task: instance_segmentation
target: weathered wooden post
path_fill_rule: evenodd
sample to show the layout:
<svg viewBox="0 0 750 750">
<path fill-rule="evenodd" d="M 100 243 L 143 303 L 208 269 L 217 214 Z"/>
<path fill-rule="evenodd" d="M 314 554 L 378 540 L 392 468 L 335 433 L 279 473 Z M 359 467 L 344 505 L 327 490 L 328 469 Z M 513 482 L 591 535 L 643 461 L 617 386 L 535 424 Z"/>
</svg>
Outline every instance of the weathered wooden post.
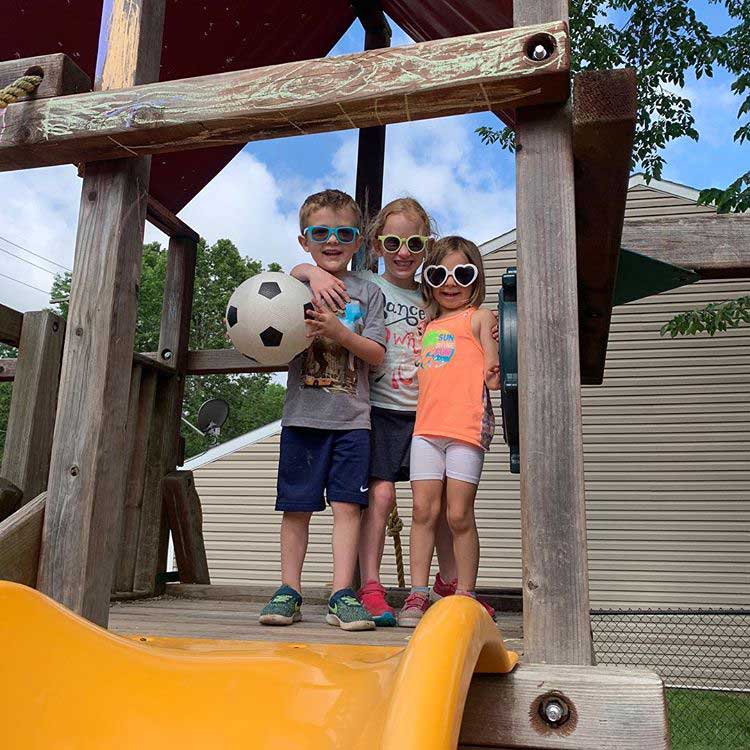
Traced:
<svg viewBox="0 0 750 750">
<path fill-rule="evenodd" d="M 65 322 L 51 311 L 27 312 L 23 318 L 7 432 L 0 476 L 22 489 L 24 503 L 29 502 L 46 489 L 49 471 L 65 330 Z M 0 509 L 0 521 L 4 517 Z"/>
<path fill-rule="evenodd" d="M 576 263 L 576 239 L 571 112 L 570 104 L 534 106 L 517 110 L 516 136 L 518 271 L 519 394 L 525 657 L 528 661 L 561 664 L 590 664 L 591 657 L 581 412 Z M 568 0 L 514 0 L 514 26 L 524 26 L 568 18 Z M 533 59 L 544 59 L 550 43 L 541 37 L 530 52 Z"/>
<path fill-rule="evenodd" d="M 157 574 L 166 569 L 168 546 L 168 519 L 163 507 L 161 484 L 164 477 L 176 468 L 180 460 L 180 423 L 185 382 L 198 236 L 194 234 L 190 236 L 174 236 L 170 238 L 159 343 L 157 359 L 174 366 L 174 374 L 160 375 L 157 386 L 155 407 L 148 439 L 148 451 L 133 586 L 135 591 L 154 593 L 157 589 Z"/>
<path fill-rule="evenodd" d="M 359 129 L 358 144 L 356 186 L 355 196 L 366 222 L 374 216 L 382 206 L 386 129 L 385 124 Z M 389 47 L 392 34 L 391 29 L 380 6 L 379 0 L 354 0 L 352 4 L 365 30 L 364 50 L 371 50 Z M 368 249 L 363 244 L 354 259 L 353 268 L 366 268 Z"/>
<path fill-rule="evenodd" d="M 59 404 L 53 444 L 38 582 L 40 589 L 68 607 L 99 624 L 106 625 L 115 557 L 114 552 L 123 504 L 126 467 L 123 459 L 142 247 L 151 159 L 145 157 L 87 163 L 83 182 L 71 298 L 61 376 Z M 103 10 L 96 81 L 96 89 L 118 89 L 158 80 L 159 75 L 165 0 L 106 0 Z"/>
</svg>

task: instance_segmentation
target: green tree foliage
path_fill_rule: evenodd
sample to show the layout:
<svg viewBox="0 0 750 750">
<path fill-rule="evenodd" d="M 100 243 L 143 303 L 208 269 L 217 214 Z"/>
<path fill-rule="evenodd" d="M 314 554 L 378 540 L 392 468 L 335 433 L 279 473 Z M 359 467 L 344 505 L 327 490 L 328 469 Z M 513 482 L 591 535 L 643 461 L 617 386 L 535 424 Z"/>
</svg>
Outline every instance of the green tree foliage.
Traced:
<svg viewBox="0 0 750 750">
<path fill-rule="evenodd" d="M 227 302 L 234 289 L 247 278 L 263 271 L 262 262 L 242 257 L 236 246 L 230 240 L 222 239 L 210 246 L 202 238 L 198 245 L 190 337 L 190 349 L 214 349 L 230 347 L 223 322 Z M 269 374 L 217 375 L 186 378 L 183 415 L 193 423 L 201 404 L 209 398 L 223 398 L 230 404 L 230 416 L 222 431 L 222 442 L 280 418 L 285 392 L 284 387 L 272 382 Z M 135 345 L 137 351 L 157 351 L 167 257 L 167 251 L 157 243 L 144 244 Z M 181 432 L 185 438 L 187 458 L 208 448 L 208 442 L 184 424 Z M 51 294 L 52 299 L 68 299 L 70 292 L 70 273 L 56 277 Z M 6 390 L 8 403 L 10 388 L 0 390 L 0 430 L 4 430 L 7 419 Z M 68 301 L 60 301 L 56 311 L 67 318 Z M 268 270 L 282 271 L 278 264 L 271 263 Z"/>
<path fill-rule="evenodd" d="M 724 303 L 712 303 L 700 309 L 685 312 L 676 316 L 661 328 L 661 335 L 669 335 L 673 338 L 679 335 L 693 335 L 704 332 L 712 336 L 717 332 L 739 327 L 743 323 L 750 324 L 750 296 L 744 296 L 737 299 L 728 301 Z"/>
<path fill-rule="evenodd" d="M 4 382 L 0 382 L 0 457 L 2 455 L 4 448 L 7 426 L 7 422 L 10 409 L 10 402 L 12 391 L 12 383 Z M 15 358 L 17 355 L 17 349 L 0 344 L 0 359 L 5 358 Z"/>
</svg>

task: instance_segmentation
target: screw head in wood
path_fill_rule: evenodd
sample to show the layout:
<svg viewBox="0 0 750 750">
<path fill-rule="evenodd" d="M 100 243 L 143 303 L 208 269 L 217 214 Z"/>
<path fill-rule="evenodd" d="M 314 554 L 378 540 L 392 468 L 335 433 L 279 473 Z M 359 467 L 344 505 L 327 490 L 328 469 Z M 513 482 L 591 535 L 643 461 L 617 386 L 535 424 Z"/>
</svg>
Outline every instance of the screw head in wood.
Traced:
<svg viewBox="0 0 750 750">
<path fill-rule="evenodd" d="M 545 710 L 545 716 L 551 723 L 555 723 L 559 721 L 562 717 L 564 712 L 562 707 L 559 703 L 552 701 L 546 705 Z"/>
<path fill-rule="evenodd" d="M 169 349 L 164 349 L 161 353 L 162 358 L 167 361 L 171 359 L 173 355 L 172 351 Z"/>
<path fill-rule="evenodd" d="M 571 712 L 570 708 L 562 696 L 555 694 L 549 694 L 542 697 L 539 706 L 539 713 L 542 719 L 548 724 L 553 727 L 557 727 L 562 725 L 569 719 Z"/>
<path fill-rule="evenodd" d="M 541 62 L 546 60 L 552 56 L 555 51 L 557 44 L 555 38 L 548 34 L 542 33 L 534 35 L 527 40 L 525 46 L 525 53 L 528 58 L 535 62 Z"/>
</svg>

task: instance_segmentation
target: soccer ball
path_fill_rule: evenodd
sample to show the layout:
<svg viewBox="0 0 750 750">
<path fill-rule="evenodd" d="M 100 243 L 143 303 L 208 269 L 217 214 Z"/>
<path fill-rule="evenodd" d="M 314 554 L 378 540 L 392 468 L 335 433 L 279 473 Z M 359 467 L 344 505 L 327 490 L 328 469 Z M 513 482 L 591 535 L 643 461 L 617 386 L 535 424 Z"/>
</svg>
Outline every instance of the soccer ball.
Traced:
<svg viewBox="0 0 750 750">
<path fill-rule="evenodd" d="M 230 339 L 237 350 L 262 365 L 273 366 L 286 365 L 297 355 L 309 346 L 305 321 L 306 310 L 313 309 L 310 292 L 305 285 L 291 276 L 278 272 L 263 272 L 244 281 L 231 296 L 226 313 L 227 328 Z"/>
</svg>

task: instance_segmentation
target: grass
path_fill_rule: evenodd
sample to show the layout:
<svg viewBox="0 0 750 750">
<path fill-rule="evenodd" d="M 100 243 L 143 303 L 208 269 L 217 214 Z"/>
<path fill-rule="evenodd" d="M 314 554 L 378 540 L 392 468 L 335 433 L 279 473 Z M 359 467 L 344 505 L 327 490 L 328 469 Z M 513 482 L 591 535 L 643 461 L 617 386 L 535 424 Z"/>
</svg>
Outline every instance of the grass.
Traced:
<svg viewBox="0 0 750 750">
<path fill-rule="evenodd" d="M 721 693 L 709 691 L 678 689 L 666 689 L 672 750 L 750 750 L 750 695 L 739 693 Z"/>
</svg>

